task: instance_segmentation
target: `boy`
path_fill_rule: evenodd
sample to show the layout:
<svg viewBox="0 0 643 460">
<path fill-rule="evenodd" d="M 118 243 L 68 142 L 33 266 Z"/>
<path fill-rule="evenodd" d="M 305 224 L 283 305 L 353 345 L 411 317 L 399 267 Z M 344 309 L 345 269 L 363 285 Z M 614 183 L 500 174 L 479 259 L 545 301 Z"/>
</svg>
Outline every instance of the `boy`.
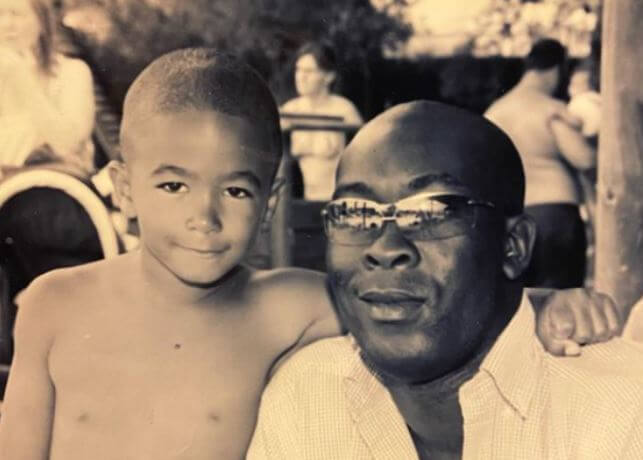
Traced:
<svg viewBox="0 0 643 460">
<path fill-rule="evenodd" d="M 110 165 L 121 209 L 130 217 L 137 217 L 141 231 L 141 250 L 111 260 L 54 272 L 40 278 L 22 295 L 15 333 L 16 351 L 0 428 L 0 458 L 43 459 L 159 459 L 163 458 L 218 459 L 242 458 L 253 431 L 260 395 L 275 364 L 311 339 L 340 333 L 326 293 L 323 275 L 301 270 L 254 271 L 240 264 L 259 226 L 274 204 L 273 180 L 281 155 L 278 112 L 269 90 L 256 73 L 238 61 L 206 49 L 190 49 L 171 53 L 156 60 L 137 78 L 126 96 L 121 137 L 124 162 Z"/>
</svg>

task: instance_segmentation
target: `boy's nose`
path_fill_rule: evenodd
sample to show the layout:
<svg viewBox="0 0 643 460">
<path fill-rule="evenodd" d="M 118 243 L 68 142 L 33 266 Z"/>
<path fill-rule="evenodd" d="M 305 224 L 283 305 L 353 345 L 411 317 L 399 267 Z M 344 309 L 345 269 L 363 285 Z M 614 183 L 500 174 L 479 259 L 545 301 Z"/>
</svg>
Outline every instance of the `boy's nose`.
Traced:
<svg viewBox="0 0 643 460">
<path fill-rule="evenodd" d="M 199 206 L 198 212 L 188 219 L 187 224 L 188 229 L 205 233 L 218 232 L 222 230 L 222 224 L 217 206 L 216 200 L 209 193 L 207 197 L 203 197 Z"/>
</svg>

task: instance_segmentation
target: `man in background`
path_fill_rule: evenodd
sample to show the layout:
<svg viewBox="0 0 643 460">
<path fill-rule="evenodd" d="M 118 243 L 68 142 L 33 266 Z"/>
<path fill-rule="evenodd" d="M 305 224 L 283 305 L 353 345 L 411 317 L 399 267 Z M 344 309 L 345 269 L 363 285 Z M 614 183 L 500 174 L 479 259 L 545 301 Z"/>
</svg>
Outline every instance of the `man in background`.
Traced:
<svg viewBox="0 0 643 460">
<path fill-rule="evenodd" d="M 561 78 L 566 59 L 565 49 L 558 41 L 547 39 L 536 43 L 526 59 L 524 75 L 516 86 L 491 105 L 485 115 L 508 134 L 518 150 L 524 167 L 526 179 L 526 192 L 525 199 L 526 211 L 537 223 L 538 233 L 531 264 L 526 276 L 527 285 L 562 288 L 582 286 L 585 278 L 586 252 L 587 245 L 585 227 L 579 211 L 582 198 L 576 170 L 584 170 L 594 167 L 596 162 L 596 151 L 587 141 L 576 122 L 567 112 L 566 103 L 553 97 L 561 83 Z"/>
</svg>

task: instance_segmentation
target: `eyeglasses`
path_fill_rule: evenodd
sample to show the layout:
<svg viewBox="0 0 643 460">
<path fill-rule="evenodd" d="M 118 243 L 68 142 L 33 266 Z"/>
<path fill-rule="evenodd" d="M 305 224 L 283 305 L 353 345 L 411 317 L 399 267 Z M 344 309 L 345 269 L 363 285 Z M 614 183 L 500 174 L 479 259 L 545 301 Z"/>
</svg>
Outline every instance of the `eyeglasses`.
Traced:
<svg viewBox="0 0 643 460">
<path fill-rule="evenodd" d="M 463 195 L 439 193 L 421 193 L 393 203 L 380 203 L 370 200 L 355 198 L 345 198 L 334 200 L 327 204 L 322 211 L 325 232 L 330 241 L 341 245 L 354 246 L 370 245 L 382 235 L 386 222 L 395 221 L 397 226 L 404 236 L 412 240 L 423 241 L 446 238 L 465 234 L 476 227 L 479 207 L 495 208 L 494 203 L 476 200 Z"/>
</svg>

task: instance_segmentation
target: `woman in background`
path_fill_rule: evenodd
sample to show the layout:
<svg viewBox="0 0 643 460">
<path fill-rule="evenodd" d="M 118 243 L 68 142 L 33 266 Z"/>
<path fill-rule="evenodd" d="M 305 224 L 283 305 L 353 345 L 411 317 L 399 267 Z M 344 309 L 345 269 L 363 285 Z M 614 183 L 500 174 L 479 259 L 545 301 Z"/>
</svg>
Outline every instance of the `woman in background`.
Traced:
<svg viewBox="0 0 643 460">
<path fill-rule="evenodd" d="M 299 96 L 286 102 L 281 108 L 282 114 L 337 117 L 339 123 L 356 127 L 362 124 L 362 117 L 352 102 L 345 98 L 331 92 L 331 87 L 336 78 L 336 63 L 333 51 L 329 46 L 321 43 L 308 43 L 297 51 L 295 65 L 295 86 Z M 300 130 L 292 132 L 291 141 L 291 153 L 298 161 L 303 178 L 304 188 L 304 199 L 312 201 L 326 201 L 331 198 L 335 184 L 335 171 L 345 144 L 345 136 L 343 132 L 318 130 L 312 131 Z M 318 125 L 324 122 L 301 119 L 298 124 Z M 283 127 L 288 129 L 289 121 L 284 121 Z"/>
<path fill-rule="evenodd" d="M 89 171 L 93 169 L 93 148 L 91 137 L 94 121 L 94 100 L 91 73 L 85 62 L 64 56 L 54 50 L 54 24 L 52 6 L 45 0 L 0 0 L 0 166 L 21 167 L 33 152 L 49 152 L 62 160 L 74 163 Z"/>
</svg>

